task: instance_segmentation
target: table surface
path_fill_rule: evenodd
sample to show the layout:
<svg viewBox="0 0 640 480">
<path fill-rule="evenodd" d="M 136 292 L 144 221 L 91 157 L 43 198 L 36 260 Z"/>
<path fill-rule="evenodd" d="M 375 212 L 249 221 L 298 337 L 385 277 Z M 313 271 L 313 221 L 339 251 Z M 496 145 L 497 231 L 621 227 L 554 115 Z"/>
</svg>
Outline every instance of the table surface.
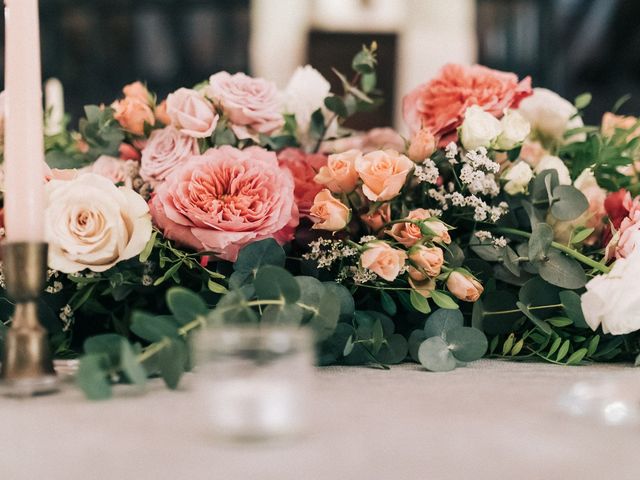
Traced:
<svg viewBox="0 0 640 480">
<path fill-rule="evenodd" d="M 558 407 L 558 398 L 578 381 L 597 383 L 607 379 L 640 396 L 640 371 L 624 365 L 597 365 L 585 367 L 562 367 L 543 364 L 482 360 L 448 373 L 431 373 L 412 363 L 387 370 L 353 367 L 318 368 L 315 401 L 309 405 L 314 420 L 307 436 L 282 443 L 238 445 L 222 443 L 212 438 L 198 409 L 193 386 L 194 377 L 187 377 L 179 391 L 167 391 L 159 381 L 151 382 L 144 393 L 132 393 L 131 387 L 120 387 L 114 399 L 106 402 L 87 402 L 71 384 L 57 395 L 23 400 L 0 398 L 0 476 L 3 480 L 146 479 L 258 479 L 263 480 L 370 479 L 419 480 L 442 479 L 640 479 L 640 426 L 607 426 L 591 418 L 572 417 Z"/>
</svg>

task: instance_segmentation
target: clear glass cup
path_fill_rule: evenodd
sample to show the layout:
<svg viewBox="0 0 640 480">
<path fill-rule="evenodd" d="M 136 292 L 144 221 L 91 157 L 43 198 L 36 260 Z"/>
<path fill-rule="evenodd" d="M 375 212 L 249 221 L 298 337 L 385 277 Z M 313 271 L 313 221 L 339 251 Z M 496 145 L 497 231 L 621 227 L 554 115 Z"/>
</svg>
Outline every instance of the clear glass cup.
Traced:
<svg viewBox="0 0 640 480">
<path fill-rule="evenodd" d="M 196 368 L 197 382 L 201 400 L 210 421 L 210 428 L 216 436 L 229 440 L 246 441 L 258 441 L 292 436 L 302 433 L 307 425 L 307 402 L 313 381 L 315 354 L 311 331 L 306 328 L 283 326 L 252 326 L 226 326 L 206 329 L 199 333 L 195 343 L 197 359 Z"/>
</svg>

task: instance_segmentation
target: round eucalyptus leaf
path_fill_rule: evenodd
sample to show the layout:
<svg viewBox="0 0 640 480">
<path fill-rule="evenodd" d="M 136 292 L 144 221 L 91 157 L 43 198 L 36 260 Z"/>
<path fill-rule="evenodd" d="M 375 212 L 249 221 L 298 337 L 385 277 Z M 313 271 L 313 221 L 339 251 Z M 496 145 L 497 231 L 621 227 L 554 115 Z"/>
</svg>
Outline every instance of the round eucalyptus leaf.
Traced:
<svg viewBox="0 0 640 480">
<path fill-rule="evenodd" d="M 520 289 L 518 300 L 529 307 L 556 304 L 560 303 L 559 295 L 560 289 L 544 280 L 540 277 L 535 277 L 530 280 Z M 536 314 L 542 318 L 549 317 L 554 314 L 551 308 L 548 313 L 545 309 L 541 310 L 537 310 Z"/>
<path fill-rule="evenodd" d="M 355 303 L 352 295 L 348 289 L 344 285 L 333 282 L 322 282 L 326 290 L 334 294 L 339 299 L 340 305 L 340 320 L 350 322 L 353 318 L 355 310 Z"/>
<path fill-rule="evenodd" d="M 427 338 L 438 336 L 444 338 L 447 331 L 454 328 L 463 326 L 464 322 L 464 318 L 460 310 L 444 309 L 437 310 L 429 316 L 425 324 L 424 331 Z"/>
<path fill-rule="evenodd" d="M 427 335 L 424 330 L 420 329 L 415 329 L 410 335 L 408 341 L 409 354 L 411 358 L 417 362 L 420 362 L 418 355 L 418 351 L 421 344 L 427 339 Z"/>
<path fill-rule="evenodd" d="M 547 200 L 551 201 L 552 197 L 552 193 L 559 184 L 559 178 L 557 170 L 553 169 L 545 170 L 536 175 L 533 182 L 531 190 L 531 196 L 534 201 L 542 201 Z"/>
<path fill-rule="evenodd" d="M 382 364 L 398 364 L 405 360 L 408 352 L 408 344 L 406 339 L 401 334 L 394 334 L 386 338 L 386 342 L 382 344 L 379 351 L 377 352 L 376 357 Z"/>
<path fill-rule="evenodd" d="M 528 254 L 530 261 L 535 262 L 541 260 L 546 257 L 552 243 L 554 234 L 552 227 L 545 223 L 538 223 L 532 227 L 532 234 L 528 243 Z"/>
<path fill-rule="evenodd" d="M 570 185 L 558 185 L 553 190 L 554 201 L 551 207 L 551 214 L 559 220 L 564 221 L 574 220 L 584 213 L 589 208 L 589 202 L 583 193 L 576 188 Z"/>
<path fill-rule="evenodd" d="M 263 315 L 262 313 L 261 323 L 268 324 L 277 324 L 298 325 L 302 322 L 304 315 L 302 308 L 294 304 L 285 304 L 283 305 L 270 305 L 263 309 Z"/>
<path fill-rule="evenodd" d="M 318 339 L 322 340 L 328 337 L 334 332 L 337 325 L 340 313 L 340 305 L 339 301 L 334 294 L 326 290 L 325 291 L 320 299 L 320 303 L 318 308 L 313 314 L 309 320 L 308 323 L 314 330 Z"/>
<path fill-rule="evenodd" d="M 575 292 L 567 290 L 560 292 L 559 296 L 566 314 L 572 320 L 574 325 L 579 328 L 589 328 L 588 324 L 587 324 L 582 310 L 581 297 Z"/>
<path fill-rule="evenodd" d="M 470 327 L 458 327 L 448 331 L 446 335 L 446 340 L 453 355 L 458 360 L 464 362 L 469 362 L 474 361 L 480 358 L 486 353 L 488 346 L 488 341 L 484 333 L 477 329 Z"/>
<path fill-rule="evenodd" d="M 482 300 L 475 303 L 473 309 L 472 326 L 479 329 L 490 335 L 503 334 L 512 331 L 514 324 L 521 316 L 519 312 L 500 314 L 495 314 L 492 312 L 509 311 L 514 310 L 518 299 L 513 293 L 507 290 L 501 290 L 484 294 Z"/>
<path fill-rule="evenodd" d="M 283 300 L 288 303 L 295 303 L 300 297 L 301 293 L 299 285 L 295 278 L 287 271 L 283 268 L 269 265 L 259 268 L 254 281 L 255 292 L 258 298 L 262 300 Z"/>
<path fill-rule="evenodd" d="M 286 259 L 286 255 L 282 247 L 273 239 L 267 239 L 254 242 L 241 249 L 237 259 L 233 266 L 234 270 L 232 286 L 237 287 L 252 279 L 255 275 L 259 268 L 265 265 L 272 265 L 284 267 Z"/>
<path fill-rule="evenodd" d="M 320 365 L 329 365 L 334 363 L 343 356 L 343 353 L 348 340 L 354 333 L 352 326 L 346 323 L 338 323 L 333 333 L 320 344 L 318 360 Z"/>
<path fill-rule="evenodd" d="M 298 284 L 300 291 L 300 296 L 298 300 L 301 303 L 313 306 L 319 305 L 320 299 L 325 290 L 325 286 L 316 278 L 308 276 L 298 276 L 294 278 Z"/>
<path fill-rule="evenodd" d="M 446 264 L 450 267 L 453 268 L 461 267 L 464 261 L 465 256 L 463 251 L 457 243 L 451 243 L 445 247 L 444 256 Z"/>
<path fill-rule="evenodd" d="M 547 258 L 543 261 L 537 264 L 540 276 L 548 282 L 559 287 L 572 290 L 581 288 L 587 283 L 587 277 L 580 263 L 557 250 L 551 249 L 548 253 Z"/>
<path fill-rule="evenodd" d="M 424 341 L 420 346 L 418 352 L 419 361 L 428 370 L 436 372 L 441 372 L 450 371 L 456 368 L 457 364 L 456 359 L 450 351 L 448 343 L 444 341 L 441 337 L 431 337 Z"/>
</svg>

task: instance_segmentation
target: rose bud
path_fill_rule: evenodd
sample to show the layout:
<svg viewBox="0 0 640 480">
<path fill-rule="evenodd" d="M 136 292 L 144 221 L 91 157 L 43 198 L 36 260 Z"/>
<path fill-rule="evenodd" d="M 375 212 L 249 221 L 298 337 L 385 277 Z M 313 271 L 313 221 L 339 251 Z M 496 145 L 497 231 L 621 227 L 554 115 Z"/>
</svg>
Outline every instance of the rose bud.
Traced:
<svg viewBox="0 0 640 480">
<path fill-rule="evenodd" d="M 324 189 L 315 196 L 313 205 L 310 210 L 310 214 L 315 223 L 312 228 L 321 230 L 336 231 L 344 229 L 350 220 L 350 209 L 339 200 L 333 197 L 331 193 L 328 189 Z"/>
<path fill-rule="evenodd" d="M 450 274 L 447 280 L 447 288 L 455 297 L 463 301 L 469 302 L 473 302 L 477 301 L 484 290 L 481 284 L 471 275 L 467 272 L 458 271 L 456 270 Z"/>
<path fill-rule="evenodd" d="M 413 264 L 424 272 L 428 277 L 435 277 L 440 274 L 444 261 L 444 257 L 443 250 L 438 247 L 427 247 L 423 245 L 413 246 L 409 251 L 409 258 Z"/>
<path fill-rule="evenodd" d="M 426 128 L 422 128 L 412 136 L 407 154 L 411 160 L 417 163 L 421 163 L 433 154 L 437 147 L 437 140 L 430 130 Z"/>
</svg>

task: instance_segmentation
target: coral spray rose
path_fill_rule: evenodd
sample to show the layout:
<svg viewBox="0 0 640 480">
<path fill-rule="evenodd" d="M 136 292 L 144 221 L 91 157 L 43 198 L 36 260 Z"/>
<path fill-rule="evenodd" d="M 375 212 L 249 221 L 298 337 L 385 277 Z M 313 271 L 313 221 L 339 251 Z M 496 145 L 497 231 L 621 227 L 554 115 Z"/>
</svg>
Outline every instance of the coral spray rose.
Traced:
<svg viewBox="0 0 640 480">
<path fill-rule="evenodd" d="M 407 154 L 411 160 L 417 163 L 421 163 L 432 155 L 435 151 L 437 147 L 437 140 L 429 128 L 422 128 L 412 135 Z"/>
<path fill-rule="evenodd" d="M 145 124 L 153 126 L 155 123 L 155 117 L 151 108 L 148 104 L 134 97 L 125 97 L 124 99 L 116 101 L 112 105 L 115 120 L 119 122 L 123 129 L 135 135 L 139 136 L 144 135 L 145 128 Z"/>
<path fill-rule="evenodd" d="M 365 249 L 360 258 L 360 262 L 362 267 L 372 271 L 385 280 L 391 282 L 395 280 L 404 266 L 407 258 L 406 252 L 402 250 L 393 248 L 387 243 L 382 241 L 376 241 L 365 244 Z"/>
<path fill-rule="evenodd" d="M 387 233 L 405 247 L 410 247 L 422 239 L 423 235 L 419 224 L 408 222 L 406 223 L 395 223 Z M 408 220 L 419 221 L 432 217 L 428 210 L 422 209 L 416 209 L 409 213 L 406 218 Z"/>
<path fill-rule="evenodd" d="M 320 168 L 314 180 L 319 184 L 326 186 L 331 192 L 338 193 L 350 193 L 355 189 L 359 180 L 358 173 L 355 168 L 356 161 L 362 157 L 362 153 L 358 150 L 352 149 L 342 153 L 329 155 L 326 166 Z"/>
<path fill-rule="evenodd" d="M 449 276 L 447 280 L 447 288 L 455 297 L 463 301 L 470 302 L 474 302 L 479 299 L 484 290 L 482 286 L 474 277 L 467 273 L 454 270 Z"/>
<path fill-rule="evenodd" d="M 521 100 L 532 93 L 530 76 L 519 82 L 515 74 L 490 69 L 479 65 L 469 66 L 450 64 L 444 66 L 437 77 L 418 87 L 403 98 L 402 106 L 404 119 L 413 134 L 423 128 L 427 128 L 440 139 L 439 146 L 444 146 L 457 139 L 457 128 L 461 125 L 465 111 L 472 105 L 477 105 L 497 118 L 501 118 L 505 109 L 517 107 Z"/>
<path fill-rule="evenodd" d="M 257 147 L 251 147 L 241 150 L 228 146 L 208 150 L 204 155 L 192 157 L 182 164 L 157 187 L 156 192 L 150 203 L 151 212 L 155 223 L 163 231 L 165 236 L 183 245 L 199 250 L 215 251 L 217 257 L 224 260 L 235 261 L 240 249 L 247 244 L 267 238 L 273 238 L 282 244 L 290 240 L 294 229 L 298 224 L 299 217 L 294 198 L 294 180 L 290 171 L 279 166 L 276 154 Z"/>
<path fill-rule="evenodd" d="M 339 200 L 334 197 L 328 189 L 324 189 L 315 196 L 314 202 L 310 212 L 311 217 L 314 221 L 313 229 L 332 231 L 338 231 L 344 229 L 347 225 L 350 219 L 350 209 Z"/>
<path fill-rule="evenodd" d="M 362 190 L 365 196 L 372 201 L 387 201 L 397 196 L 404 185 L 408 175 L 412 171 L 414 164 L 408 157 L 392 150 L 379 150 L 367 154 L 355 160 L 355 168 L 364 183 Z"/>
<path fill-rule="evenodd" d="M 412 247 L 409 251 L 409 258 L 413 265 L 417 267 L 429 277 L 435 277 L 440 274 L 444 261 L 444 253 L 442 249 L 438 247 L 427 247 L 422 245 Z"/>
</svg>

